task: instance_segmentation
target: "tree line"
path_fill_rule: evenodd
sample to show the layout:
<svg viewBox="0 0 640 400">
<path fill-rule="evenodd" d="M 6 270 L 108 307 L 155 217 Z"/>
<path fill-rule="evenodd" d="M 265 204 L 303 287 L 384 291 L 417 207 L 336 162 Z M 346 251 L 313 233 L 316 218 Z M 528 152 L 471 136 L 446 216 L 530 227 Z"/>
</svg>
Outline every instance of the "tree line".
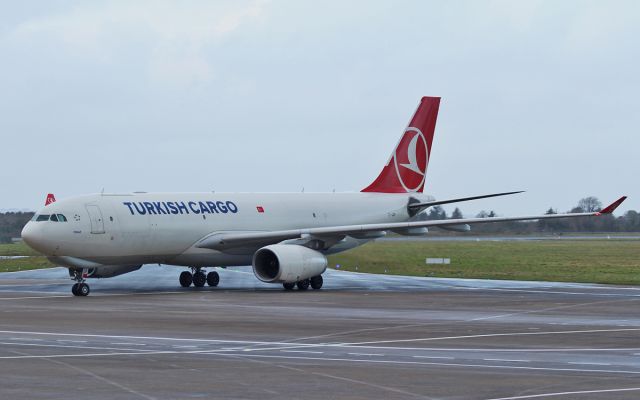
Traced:
<svg viewBox="0 0 640 400">
<path fill-rule="evenodd" d="M 472 231 L 486 233 L 515 233 L 519 234 L 534 233 L 546 233 L 559 234 L 567 232 L 640 232 L 640 212 L 630 210 L 621 216 L 605 215 L 595 218 L 590 217 L 532 221 L 517 221 L 492 224 L 480 224 L 472 226 Z M 594 212 L 602 210 L 602 204 L 597 197 L 591 196 L 579 200 L 576 206 L 566 212 L 572 213 Z M 436 206 L 427 210 L 425 219 L 429 220 L 444 219 L 456 219 L 463 218 L 463 212 L 457 206 L 449 217 L 442 207 Z M 479 218 L 485 218 L 498 216 L 494 210 L 484 210 L 473 216 Z M 558 209 L 550 207 L 543 214 L 558 214 Z"/>
<path fill-rule="evenodd" d="M 0 243 L 10 243 L 12 238 L 18 238 L 24 225 L 33 217 L 34 213 L 32 212 L 9 212 L 5 213 L 0 213 Z"/>
</svg>

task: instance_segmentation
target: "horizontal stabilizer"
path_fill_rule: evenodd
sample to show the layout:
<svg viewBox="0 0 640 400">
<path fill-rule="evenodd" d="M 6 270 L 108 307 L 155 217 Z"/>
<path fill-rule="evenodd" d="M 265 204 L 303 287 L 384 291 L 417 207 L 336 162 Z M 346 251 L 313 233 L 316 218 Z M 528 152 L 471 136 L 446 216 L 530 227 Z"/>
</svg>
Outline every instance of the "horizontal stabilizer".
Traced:
<svg viewBox="0 0 640 400">
<path fill-rule="evenodd" d="M 408 205 L 409 208 L 412 209 L 426 208 L 438 205 L 454 203 L 481 199 L 495 197 L 510 195 L 515 194 L 522 193 L 525 191 L 515 191 L 511 192 L 507 192 L 491 194 L 476 196 L 443 200 L 438 200 L 420 203 L 413 203 Z"/>
</svg>

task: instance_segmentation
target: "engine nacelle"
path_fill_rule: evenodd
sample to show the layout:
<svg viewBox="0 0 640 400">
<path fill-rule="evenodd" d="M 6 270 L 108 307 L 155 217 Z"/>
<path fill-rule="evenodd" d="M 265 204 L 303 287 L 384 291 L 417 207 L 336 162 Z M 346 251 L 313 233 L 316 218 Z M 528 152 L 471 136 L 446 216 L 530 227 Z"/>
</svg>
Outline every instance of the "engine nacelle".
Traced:
<svg viewBox="0 0 640 400">
<path fill-rule="evenodd" d="M 313 277 L 321 274 L 326 270 L 327 264 L 327 259 L 322 253 L 299 245 L 289 245 L 278 244 L 266 246 L 260 249 L 254 254 L 252 263 L 255 276 L 260 280 L 268 283 L 295 282 Z"/>
</svg>

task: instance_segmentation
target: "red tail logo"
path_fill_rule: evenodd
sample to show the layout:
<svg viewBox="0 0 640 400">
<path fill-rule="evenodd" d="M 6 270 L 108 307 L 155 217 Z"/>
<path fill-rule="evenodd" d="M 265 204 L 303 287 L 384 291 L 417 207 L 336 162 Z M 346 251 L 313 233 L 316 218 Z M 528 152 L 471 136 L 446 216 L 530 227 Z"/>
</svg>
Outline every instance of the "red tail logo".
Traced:
<svg viewBox="0 0 640 400">
<path fill-rule="evenodd" d="M 440 98 L 434 97 L 423 97 L 410 123 L 393 152 L 387 164 L 374 182 L 362 191 L 367 192 L 397 193 L 416 192 L 422 192 L 424 187 L 426 174 L 439 106 Z"/>
<path fill-rule="evenodd" d="M 392 157 L 394 162 L 395 170 L 399 181 L 403 188 L 408 192 L 412 192 L 422 188 L 424 183 L 428 161 L 428 150 L 426 140 L 420 130 L 414 127 L 409 127 L 406 130 Z"/>
<path fill-rule="evenodd" d="M 54 194 L 50 193 L 49 193 L 46 198 L 45 205 L 46 206 L 50 204 L 55 202 L 56 200 Z"/>
</svg>

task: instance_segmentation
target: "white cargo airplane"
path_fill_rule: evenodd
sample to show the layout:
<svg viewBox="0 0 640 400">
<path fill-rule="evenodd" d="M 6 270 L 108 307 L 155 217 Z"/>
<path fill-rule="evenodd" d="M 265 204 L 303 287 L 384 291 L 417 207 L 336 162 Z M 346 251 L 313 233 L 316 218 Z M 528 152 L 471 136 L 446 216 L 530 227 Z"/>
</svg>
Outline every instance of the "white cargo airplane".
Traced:
<svg viewBox="0 0 640 400">
<path fill-rule="evenodd" d="M 214 271 L 206 273 L 205 268 L 252 265 L 255 276 L 263 282 L 281 283 L 287 291 L 297 286 L 299 290 L 320 289 L 323 283 L 322 274 L 327 266 L 326 255 L 348 250 L 385 235 L 389 231 L 404 235 L 426 235 L 429 227 L 468 231 L 470 224 L 496 222 L 591 216 L 611 213 L 626 197 L 621 198 L 600 212 L 512 217 L 435 220 L 423 221 L 417 216 L 430 206 L 519 193 L 511 192 L 437 201 L 422 194 L 433 139 L 440 99 L 436 97 L 423 97 L 414 115 L 380 174 L 373 182 L 359 193 L 275 193 L 263 194 L 241 193 L 162 193 L 94 194 L 56 201 L 52 195 L 47 196 L 47 203 L 22 230 L 22 237 L 29 246 L 44 254 L 54 263 L 68 267 L 71 278 L 76 281 L 71 290 L 75 296 L 86 296 L 91 291 L 85 279 L 111 277 L 137 270 L 144 264 L 157 263 L 188 267 L 179 277 L 181 286 L 218 286 L 220 276 Z"/>
</svg>

